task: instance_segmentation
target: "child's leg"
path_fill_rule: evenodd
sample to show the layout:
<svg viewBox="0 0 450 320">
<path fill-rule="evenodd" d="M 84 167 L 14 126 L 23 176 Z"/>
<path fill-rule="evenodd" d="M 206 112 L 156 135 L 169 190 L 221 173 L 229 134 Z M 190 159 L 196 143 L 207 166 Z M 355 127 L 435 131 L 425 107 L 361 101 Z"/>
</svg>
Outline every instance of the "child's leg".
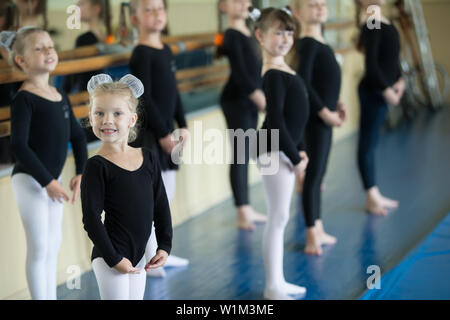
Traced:
<svg viewBox="0 0 450 320">
<path fill-rule="evenodd" d="M 166 192 L 169 204 L 171 203 L 175 195 L 176 187 L 176 170 L 165 170 L 167 171 L 162 171 L 161 174 L 163 182 Z"/>
<path fill-rule="evenodd" d="M 287 294 L 300 294 L 305 292 L 305 288 L 286 283 L 283 272 L 284 230 L 289 218 L 289 214 L 290 202 L 295 182 L 295 175 L 284 161 L 280 159 L 278 172 L 273 175 L 262 175 L 263 184 L 266 198 L 268 214 L 268 218 L 263 237 L 263 254 L 266 277 L 266 288 L 264 294 L 265 298 L 272 299 L 292 299 Z M 273 161 L 278 161 L 274 159 L 280 155 L 273 151 L 270 156 Z"/>
<path fill-rule="evenodd" d="M 34 178 L 27 174 L 19 173 L 13 176 L 11 180 L 13 190 L 23 224 L 26 236 L 27 244 L 26 271 L 28 286 L 33 300 L 47 299 L 47 265 L 46 263 L 48 239 L 48 196 L 46 192 Z"/>
<path fill-rule="evenodd" d="M 145 255 L 141 260 L 136 267 L 140 269 L 142 271 L 138 274 L 129 274 L 129 299 L 132 300 L 143 300 L 145 291 L 146 281 L 146 273 L 144 269 L 146 264 L 146 262 Z"/>
<path fill-rule="evenodd" d="M 100 296 L 102 300 L 128 300 L 130 291 L 129 288 L 129 274 L 122 274 L 114 269 L 109 267 L 106 263 L 103 258 L 95 258 L 92 263 L 93 269 L 97 282 L 99 288 Z"/>
<path fill-rule="evenodd" d="M 173 199 L 175 195 L 176 187 L 176 170 L 167 170 L 162 172 L 162 178 L 166 191 L 168 200 L 170 204 Z M 189 260 L 172 255 L 169 255 L 167 260 L 165 266 L 174 267 L 185 266 L 189 264 Z M 152 241 L 155 248 L 155 254 L 157 247 L 156 241 L 156 237 L 154 234 L 154 227 L 152 231 L 153 235 L 150 239 Z"/>
<path fill-rule="evenodd" d="M 57 267 L 58 255 L 60 247 L 62 236 L 63 205 L 64 204 L 57 201 L 52 201 L 49 197 L 48 202 L 49 211 L 48 226 L 48 234 L 47 267 L 47 299 L 53 300 L 57 300 Z"/>
<path fill-rule="evenodd" d="M 151 234 L 146 246 L 144 257 L 145 257 L 145 261 L 148 262 L 155 256 L 157 248 L 157 242 L 155 232 L 154 223 L 152 223 L 152 229 Z M 165 277 L 166 273 L 162 267 L 161 267 L 154 269 L 150 269 L 147 271 L 147 275 L 153 277 Z"/>
</svg>

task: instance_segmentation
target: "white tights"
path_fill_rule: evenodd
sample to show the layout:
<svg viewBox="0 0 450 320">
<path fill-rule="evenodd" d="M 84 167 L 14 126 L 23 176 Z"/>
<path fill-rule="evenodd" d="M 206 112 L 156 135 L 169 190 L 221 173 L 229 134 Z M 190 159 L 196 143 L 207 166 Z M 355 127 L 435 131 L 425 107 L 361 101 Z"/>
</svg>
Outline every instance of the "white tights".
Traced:
<svg viewBox="0 0 450 320">
<path fill-rule="evenodd" d="M 169 204 L 170 204 L 174 197 L 176 189 L 176 170 L 168 170 L 161 173 L 163 182 L 165 187 L 168 200 Z M 145 254 L 145 256 L 148 263 L 156 253 L 157 247 L 157 240 L 156 238 L 154 224 L 152 224 L 152 230 L 151 235 L 147 243 Z M 188 260 L 170 255 L 167 260 L 166 266 L 182 266 L 188 264 Z M 149 270 L 148 274 L 152 276 L 157 276 L 157 277 L 165 275 L 161 266 L 160 268 L 154 269 Z"/>
<path fill-rule="evenodd" d="M 18 173 L 12 176 L 11 181 L 14 195 L 17 203 L 20 216 L 25 230 L 27 246 L 26 263 L 26 273 L 29 290 L 33 300 L 56 300 L 57 274 L 57 261 L 61 240 L 61 228 L 63 216 L 63 204 L 50 199 L 46 191 L 32 176 L 22 173 Z"/>
<path fill-rule="evenodd" d="M 113 268 L 110 268 L 106 263 L 103 258 L 99 257 L 94 259 L 92 263 L 93 269 L 98 284 L 101 300 L 143 300 L 146 285 L 145 260 L 144 256 L 135 267 L 140 269 L 140 274 L 122 274 Z"/>
<path fill-rule="evenodd" d="M 262 178 L 268 213 L 268 219 L 265 228 L 263 238 L 263 255 L 266 279 L 265 297 L 271 299 L 291 299 L 288 294 L 301 294 L 305 292 L 305 288 L 290 284 L 285 281 L 283 270 L 284 240 L 284 231 L 289 218 L 290 206 L 291 199 L 295 182 L 295 175 L 292 169 L 292 165 L 283 153 L 273 152 L 262 156 L 265 157 L 264 162 L 268 160 L 272 163 L 279 162 L 279 168 L 273 175 L 266 175 L 262 174 Z M 262 158 L 258 158 L 258 166 L 261 170 L 260 162 Z"/>
</svg>

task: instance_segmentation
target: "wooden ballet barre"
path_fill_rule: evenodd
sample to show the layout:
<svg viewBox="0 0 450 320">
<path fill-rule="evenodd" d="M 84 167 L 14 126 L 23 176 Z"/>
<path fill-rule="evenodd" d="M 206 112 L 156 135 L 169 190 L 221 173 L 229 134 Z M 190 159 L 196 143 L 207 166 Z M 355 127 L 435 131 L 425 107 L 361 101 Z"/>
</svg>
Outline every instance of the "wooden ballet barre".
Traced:
<svg viewBox="0 0 450 320">
<path fill-rule="evenodd" d="M 11 126 L 10 121 L 6 121 L 4 122 L 0 122 L 0 137 L 6 137 L 10 135 Z"/>
<path fill-rule="evenodd" d="M 325 24 L 325 30 L 341 30 L 345 29 L 356 28 L 356 25 L 354 21 L 349 20 L 347 21 L 330 22 Z"/>
<path fill-rule="evenodd" d="M 66 61 L 60 62 L 51 74 L 53 76 L 73 74 L 90 71 L 121 65 L 127 64 L 131 56 L 131 52 L 124 53 L 116 54 Z M 171 50 L 175 55 L 183 51 L 190 51 L 207 48 L 213 46 L 215 42 L 208 40 L 203 41 L 189 41 L 179 44 L 171 45 Z M 24 73 L 10 67 L 6 69 L 0 70 L 0 84 L 10 83 L 14 82 L 23 81 L 27 78 Z"/>
<path fill-rule="evenodd" d="M 209 66 L 192 68 L 183 70 L 177 71 L 176 76 L 177 81 L 190 80 L 188 79 L 204 76 L 206 76 L 210 74 L 216 74 L 225 72 L 229 72 L 230 69 L 228 63 L 223 65 Z"/>
</svg>

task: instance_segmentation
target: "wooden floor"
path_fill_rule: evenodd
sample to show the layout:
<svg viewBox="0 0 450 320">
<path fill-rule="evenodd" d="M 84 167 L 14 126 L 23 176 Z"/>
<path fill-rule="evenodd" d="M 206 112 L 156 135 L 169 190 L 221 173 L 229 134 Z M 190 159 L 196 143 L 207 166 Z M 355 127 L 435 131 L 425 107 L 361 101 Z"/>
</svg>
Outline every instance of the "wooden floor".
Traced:
<svg viewBox="0 0 450 320">
<path fill-rule="evenodd" d="M 338 238 L 338 244 L 325 248 L 322 257 L 308 256 L 302 253 L 305 240 L 305 228 L 298 194 L 293 199 L 290 219 L 285 235 L 285 251 L 284 264 L 285 276 L 288 281 L 305 286 L 308 290 L 305 299 L 360 299 L 367 290 L 366 283 L 368 277 L 367 266 L 378 265 L 383 275 L 393 268 L 434 229 L 450 210 L 450 108 L 446 108 L 439 113 L 429 114 L 425 112 L 411 123 L 402 125 L 394 130 L 382 134 L 377 152 L 377 178 L 382 192 L 400 201 L 400 208 L 386 217 L 375 217 L 364 212 L 364 194 L 356 166 L 356 135 L 337 143 L 332 150 L 323 199 L 323 217 L 325 228 Z M 167 269 L 167 277 L 163 279 L 148 278 L 145 299 L 261 299 L 264 286 L 264 273 L 261 247 L 263 226 L 259 226 L 255 232 L 246 232 L 237 230 L 235 213 L 231 199 L 176 227 L 174 231 L 173 254 L 191 259 L 187 268 Z M 94 274 L 90 272 L 82 276 L 81 290 L 68 290 L 64 285 L 58 288 L 58 299 L 98 299 L 99 295 Z M 259 210 L 266 212 L 262 184 L 257 184 L 251 188 L 251 203 Z"/>
</svg>

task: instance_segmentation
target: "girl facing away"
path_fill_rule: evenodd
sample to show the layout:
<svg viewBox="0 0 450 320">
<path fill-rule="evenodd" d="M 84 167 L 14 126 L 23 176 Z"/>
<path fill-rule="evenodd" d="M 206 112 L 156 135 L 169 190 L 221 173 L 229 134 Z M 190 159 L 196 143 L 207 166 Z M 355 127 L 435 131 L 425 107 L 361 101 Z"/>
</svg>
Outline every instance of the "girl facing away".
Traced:
<svg viewBox="0 0 450 320">
<path fill-rule="evenodd" d="M 158 160 L 150 150 L 145 148 L 134 148 L 128 145 L 136 136 L 136 128 L 138 99 L 144 91 L 142 83 L 132 75 L 127 75 L 115 82 L 105 73 L 93 77 L 88 84 L 88 91 L 90 95 L 90 107 L 89 118 L 94 134 L 103 142 L 98 153 L 87 161 L 81 185 L 81 193 L 84 227 L 94 245 L 91 258 L 94 272 L 99 288 L 101 299 L 112 300 L 142 300 L 145 292 L 146 270 L 157 268 L 163 266 L 171 250 L 172 228 L 170 210 L 162 178 Z M 154 256 L 146 260 L 145 250 L 154 222 L 158 246 Z M 103 210 L 105 213 L 104 224 L 101 218 Z"/>
<path fill-rule="evenodd" d="M 72 204 L 76 201 L 80 190 L 81 174 L 87 159 L 86 138 L 72 111 L 68 97 L 49 84 L 50 73 L 54 70 L 58 62 L 58 57 L 52 40 L 46 31 L 33 27 L 21 28 L 17 33 L 4 31 L 0 36 L 3 47 L 10 49 L 10 64 L 25 73 L 26 78 L 11 104 L 11 145 L 16 161 L 12 174 L 11 183 L 23 224 L 27 240 L 26 272 L 28 285 L 32 299 L 56 299 L 57 260 L 62 236 L 61 229 L 63 214 L 63 202 L 71 200 Z M 71 143 L 75 159 L 76 175 L 70 180 L 70 189 L 74 192 L 71 198 L 62 185 L 61 174 L 66 159 L 69 141 Z"/>
<path fill-rule="evenodd" d="M 304 173 L 308 163 L 308 158 L 304 146 L 303 139 L 305 127 L 309 116 L 309 105 L 307 92 L 304 82 L 286 63 L 285 57 L 293 46 L 296 24 L 291 12 L 287 9 L 266 8 L 259 13 L 254 9 L 251 14 L 256 21 L 255 34 L 263 51 L 262 85 L 267 101 L 265 120 L 259 132 L 259 146 L 257 163 L 262 175 L 268 213 L 268 220 L 265 227 L 263 238 L 263 256 L 266 279 L 264 294 L 265 299 L 282 300 L 292 300 L 291 295 L 304 295 L 307 290 L 303 287 L 285 281 L 283 269 L 284 243 L 284 231 L 289 219 L 290 205 L 296 177 Z M 272 139 L 278 139 L 278 149 Z M 264 137 L 267 131 L 266 140 Z"/>
</svg>

